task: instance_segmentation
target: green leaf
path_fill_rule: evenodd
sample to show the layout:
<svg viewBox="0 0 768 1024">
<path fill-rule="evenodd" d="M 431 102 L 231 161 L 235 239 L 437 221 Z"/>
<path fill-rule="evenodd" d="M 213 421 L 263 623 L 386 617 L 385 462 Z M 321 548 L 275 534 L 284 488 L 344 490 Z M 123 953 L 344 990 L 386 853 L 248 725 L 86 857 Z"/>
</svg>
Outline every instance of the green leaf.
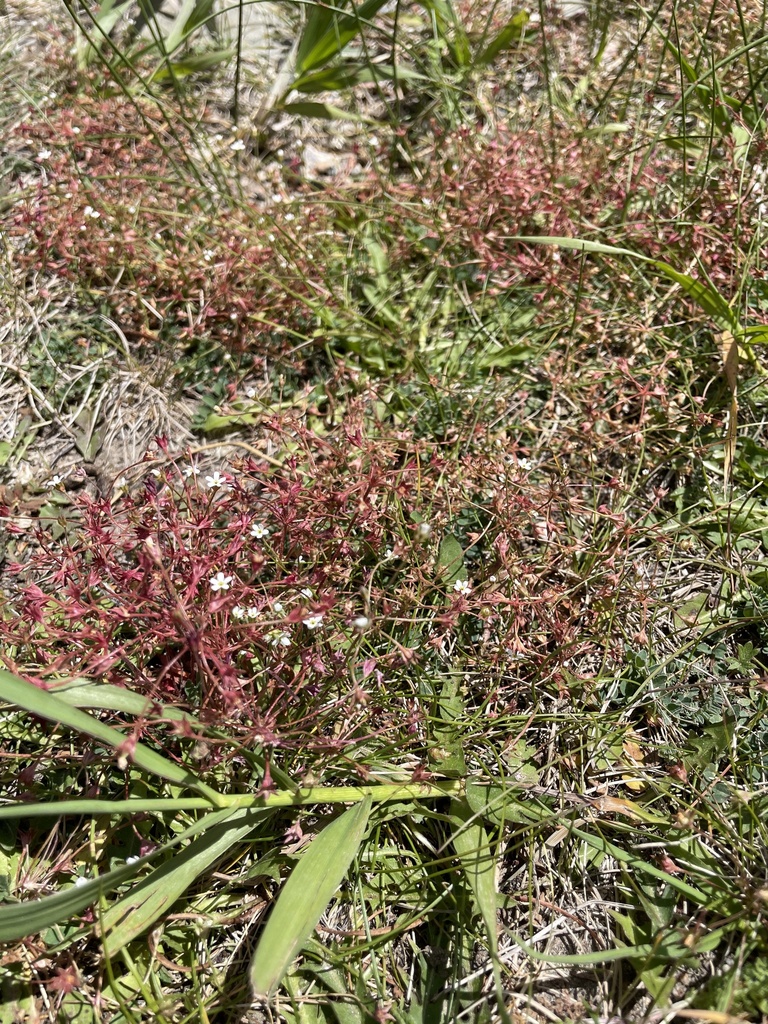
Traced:
<svg viewBox="0 0 768 1024">
<path fill-rule="evenodd" d="M 255 998 L 269 998 L 274 994 L 285 974 L 316 926 L 325 908 L 341 884 L 364 837 L 371 808 L 371 799 L 368 795 L 363 801 L 348 810 L 319 833 L 313 840 L 285 884 L 267 921 L 250 967 L 250 983 Z"/>
<path fill-rule="evenodd" d="M 514 236 L 509 240 L 537 244 L 555 245 L 564 248 L 589 253 L 594 253 L 615 256 L 627 256 L 647 263 L 679 285 L 717 324 L 723 330 L 728 330 L 738 339 L 744 334 L 737 316 L 727 302 L 711 284 L 705 284 L 675 269 L 667 263 L 630 250 L 587 240 L 571 238 L 564 236 Z"/>
<path fill-rule="evenodd" d="M 116 749 L 122 748 L 129 737 L 77 708 L 72 707 L 53 693 L 42 689 L 4 670 L 0 670 L 0 699 L 40 717 L 94 738 Z M 133 763 L 147 772 L 196 791 L 218 806 L 219 795 L 185 769 L 137 741 L 132 747 L 130 758 Z"/>
<path fill-rule="evenodd" d="M 61 893 L 36 900 L 0 905 L 0 942 L 13 942 L 41 932 L 48 928 L 64 922 L 82 912 L 110 891 L 139 874 L 145 868 L 148 857 L 136 863 L 122 865 L 81 886 L 71 886 Z M 155 851 L 151 856 L 155 856 L 161 851 Z"/>
<path fill-rule="evenodd" d="M 104 709 L 140 717 L 149 716 L 155 719 L 186 721 L 195 725 L 200 724 L 191 715 L 177 708 L 161 706 L 134 691 L 110 684 L 93 682 L 85 678 L 78 677 L 49 684 L 48 692 L 54 694 L 60 700 L 73 707 Z"/>
<path fill-rule="evenodd" d="M 385 80 L 412 81 L 426 81 L 425 77 L 408 68 L 377 64 L 373 65 L 351 63 L 339 66 L 333 66 L 302 75 L 292 83 L 292 90 L 307 94 L 348 89 L 360 84 Z"/>
<path fill-rule="evenodd" d="M 523 38 L 526 26 L 530 17 L 527 11 L 523 10 L 516 13 L 497 34 L 476 60 L 477 66 L 484 66 L 490 64 L 501 51 L 507 49 L 513 42 L 517 42 Z"/>
<path fill-rule="evenodd" d="M 157 868 L 110 908 L 100 921 L 100 931 L 108 953 L 113 955 L 131 941 L 139 936 L 172 907 L 173 903 L 203 874 L 233 846 L 246 838 L 266 812 L 260 809 L 241 809 L 230 813 L 226 819 L 209 828 L 179 854 Z"/>
<path fill-rule="evenodd" d="M 301 74 L 320 67 L 340 54 L 352 39 L 359 34 L 364 24 L 369 21 L 388 0 L 367 0 L 351 14 L 344 14 L 342 8 L 317 4 L 305 27 L 297 53 L 296 67 Z"/>
<path fill-rule="evenodd" d="M 728 303 L 711 285 L 702 283 L 679 271 L 663 261 L 650 260 L 651 265 L 681 286 L 684 292 L 698 304 L 718 325 L 723 330 L 728 330 L 737 338 L 741 333 L 740 322 Z"/>
<path fill-rule="evenodd" d="M 0 906 L 0 942 L 16 941 L 67 921 L 122 884 L 136 876 L 150 863 L 204 829 L 212 828 L 237 812 L 230 808 L 208 814 L 170 841 L 135 863 L 122 865 L 80 886 L 73 886 L 62 892 L 36 900 Z"/>
<path fill-rule="evenodd" d="M 465 739 L 457 724 L 464 720 L 464 701 L 460 691 L 460 683 L 457 678 L 448 677 L 443 684 L 437 706 L 439 717 L 433 721 L 431 731 L 431 744 L 428 751 L 429 762 L 432 768 L 443 776 L 455 778 L 465 776 L 467 769 L 464 751 Z"/>
<path fill-rule="evenodd" d="M 542 816 L 541 808 L 536 809 L 534 805 L 525 803 L 519 800 L 521 789 L 513 784 L 505 785 L 483 785 L 467 782 L 466 789 L 466 799 L 473 813 L 500 827 L 506 823 L 528 823 L 532 821 L 540 821 Z"/>
<path fill-rule="evenodd" d="M 437 562 L 441 580 L 449 585 L 460 579 L 466 579 L 466 571 L 464 565 L 464 554 L 462 546 L 458 539 L 453 534 L 448 534 L 443 537 L 440 545 Z"/>
<path fill-rule="evenodd" d="M 188 22 L 194 17 L 195 9 L 197 6 L 197 0 L 183 0 L 181 7 L 173 22 L 171 27 L 164 40 L 164 49 L 167 54 L 172 54 L 182 43 L 189 33 L 187 26 Z"/>
<path fill-rule="evenodd" d="M 186 55 L 177 60 L 163 63 L 151 76 L 150 80 L 154 82 L 161 82 L 171 78 L 181 79 L 197 73 L 207 71 L 227 61 L 233 56 L 235 51 L 231 49 L 208 50 L 203 53 Z"/>
<path fill-rule="evenodd" d="M 474 816 L 466 800 L 454 800 L 451 807 L 454 823 L 458 826 L 453 833 L 453 843 L 478 912 L 483 922 L 488 940 L 499 1010 L 503 1020 L 509 1024 L 509 1018 L 503 1000 L 503 987 L 498 954 L 497 915 L 498 907 L 496 881 L 496 855 L 488 836 L 481 824 Z"/>
<path fill-rule="evenodd" d="M 59 699 L 73 706 L 106 709 L 142 718 L 149 717 L 166 721 L 185 721 L 195 728 L 206 730 L 205 726 L 198 719 L 177 708 L 160 705 L 129 689 L 102 683 L 95 683 L 83 677 L 51 683 L 48 691 L 55 693 Z M 271 763 L 270 770 L 273 781 L 280 789 L 295 792 L 299 786 L 275 764 Z M 251 755 L 260 768 L 264 769 L 264 756 L 257 748 L 251 746 Z M 209 734 L 217 735 L 215 730 L 208 729 Z"/>
</svg>

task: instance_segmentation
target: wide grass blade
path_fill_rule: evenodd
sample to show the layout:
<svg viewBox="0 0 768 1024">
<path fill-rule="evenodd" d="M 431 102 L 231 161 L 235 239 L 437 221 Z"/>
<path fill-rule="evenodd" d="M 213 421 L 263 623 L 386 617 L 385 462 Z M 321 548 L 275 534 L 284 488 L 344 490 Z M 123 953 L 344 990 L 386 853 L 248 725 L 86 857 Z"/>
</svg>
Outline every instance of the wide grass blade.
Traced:
<svg viewBox="0 0 768 1024">
<path fill-rule="evenodd" d="M 360 33 L 362 26 L 372 18 L 387 0 L 367 0 L 351 14 L 347 14 L 338 8 L 317 4 L 307 22 L 297 54 L 297 70 L 302 74 L 319 68 L 340 54 L 352 39 Z"/>
<path fill-rule="evenodd" d="M 503 1000 L 503 990 L 498 949 L 498 908 L 496 878 L 496 857 L 489 838 L 477 815 L 473 814 L 466 800 L 453 801 L 452 807 L 454 827 L 453 846 L 458 856 L 469 888 L 486 931 L 500 1014 L 505 1024 L 511 1024 Z"/>
<path fill-rule="evenodd" d="M 154 924 L 192 884 L 233 846 L 245 839 L 266 812 L 259 809 L 244 809 L 230 813 L 227 819 L 208 829 L 179 854 L 156 869 L 109 909 L 101 920 L 100 933 L 111 956 Z"/>
<path fill-rule="evenodd" d="M 172 706 L 161 705 L 134 691 L 105 683 L 95 683 L 85 678 L 76 678 L 50 684 L 49 692 L 53 692 L 61 700 L 76 707 L 85 708 L 97 708 L 116 711 L 136 717 L 145 717 L 152 720 L 185 721 L 191 726 L 219 739 L 228 739 L 187 712 Z M 282 790 L 298 792 L 299 786 L 278 766 L 271 761 L 270 772 L 273 782 Z M 249 756 L 264 770 L 266 756 L 252 745 Z"/>
<path fill-rule="evenodd" d="M 16 941 L 62 923 L 81 912 L 108 893 L 140 873 L 148 864 L 205 829 L 215 827 L 236 813 L 232 808 L 207 814 L 173 839 L 135 863 L 122 865 L 82 885 L 74 886 L 61 893 L 35 900 L 0 906 L 0 942 Z"/>
<path fill-rule="evenodd" d="M 255 998 L 269 998 L 274 994 L 285 974 L 318 923 L 323 912 L 344 878 L 365 834 L 372 803 L 369 795 L 360 803 L 348 810 L 319 833 L 314 839 L 286 882 L 268 919 L 250 967 L 251 987 Z"/>
<path fill-rule="evenodd" d="M 53 693 L 42 689 L 4 670 L 0 670 L 0 700 L 20 708 L 47 720 L 92 737 L 117 750 L 124 749 L 128 738 L 121 732 L 77 708 L 71 706 Z M 218 806 L 219 795 L 185 769 L 140 743 L 131 744 L 130 760 L 137 766 L 150 773 L 174 783 L 196 791 Z"/>
<path fill-rule="evenodd" d="M 72 886 L 60 893 L 39 899 L 0 906 L 0 942 L 13 942 L 41 932 L 55 925 L 60 924 L 81 913 L 102 897 L 122 884 L 129 881 L 142 871 L 150 858 L 144 858 L 138 862 L 122 865 L 82 885 Z M 151 858 L 159 854 L 159 850 L 152 853 Z"/>
<path fill-rule="evenodd" d="M 476 59 L 477 66 L 486 66 L 492 63 L 498 54 L 523 38 L 530 16 L 527 11 L 523 10 L 514 14 Z"/>
</svg>

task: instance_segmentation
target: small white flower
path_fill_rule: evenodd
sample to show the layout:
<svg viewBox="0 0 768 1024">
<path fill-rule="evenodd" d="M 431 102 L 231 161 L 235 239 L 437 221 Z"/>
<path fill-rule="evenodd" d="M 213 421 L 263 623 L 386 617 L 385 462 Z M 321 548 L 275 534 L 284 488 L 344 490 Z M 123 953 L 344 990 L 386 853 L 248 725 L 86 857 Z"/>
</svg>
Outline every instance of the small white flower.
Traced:
<svg viewBox="0 0 768 1024">
<path fill-rule="evenodd" d="M 236 619 L 241 620 L 246 616 L 246 609 L 238 605 L 233 607 L 231 611 L 232 617 Z"/>
<path fill-rule="evenodd" d="M 229 590 L 233 580 L 233 576 L 224 574 L 224 573 L 220 571 L 208 580 L 212 591 L 217 592 L 225 591 Z"/>
<path fill-rule="evenodd" d="M 72 128 L 73 135 L 74 134 L 80 134 L 81 130 L 79 127 L 76 126 Z"/>
<path fill-rule="evenodd" d="M 214 250 L 208 249 L 203 250 L 203 259 L 209 262 L 214 258 L 215 254 Z"/>
<path fill-rule="evenodd" d="M 256 389 L 252 387 L 248 387 L 245 391 L 245 396 L 249 399 L 253 399 L 256 395 Z"/>
<path fill-rule="evenodd" d="M 432 528 L 431 524 L 426 522 L 422 522 L 418 524 L 418 530 L 417 528 L 418 535 L 422 538 L 427 538 L 431 534 Z"/>
<path fill-rule="evenodd" d="M 126 858 L 125 861 L 126 865 L 131 865 L 136 863 L 140 861 L 140 856 L 133 855 Z"/>
<path fill-rule="evenodd" d="M 124 476 L 120 476 L 114 481 L 113 486 L 113 492 L 116 494 L 128 491 L 128 481 Z"/>
<path fill-rule="evenodd" d="M 489 582 L 494 583 L 498 582 L 497 581 L 497 576 L 494 574 L 489 577 Z"/>
<path fill-rule="evenodd" d="M 278 614 L 281 614 L 284 610 L 284 605 L 278 601 L 273 603 L 273 611 Z"/>
<path fill-rule="evenodd" d="M 250 532 L 250 536 L 258 540 L 269 536 L 269 529 L 260 523 L 254 523 L 251 527 Z"/>
<path fill-rule="evenodd" d="M 357 630 L 362 631 L 366 629 L 370 624 L 370 620 L 367 616 L 361 615 L 352 620 L 351 625 Z"/>
<path fill-rule="evenodd" d="M 153 468 L 150 472 L 152 476 L 156 479 L 160 479 L 163 475 L 161 470 L 157 468 Z"/>
<path fill-rule="evenodd" d="M 219 488 L 226 489 L 228 488 L 228 482 L 226 477 L 217 470 L 212 474 L 206 476 L 205 480 L 206 484 L 209 489 Z"/>
<path fill-rule="evenodd" d="M 308 629 L 313 630 L 320 628 L 323 622 L 323 615 L 318 613 L 319 614 L 313 614 L 303 621 L 303 623 Z"/>
<path fill-rule="evenodd" d="M 198 466 L 193 464 L 184 468 L 182 474 L 185 479 L 189 479 L 191 477 L 196 476 L 201 472 Z"/>
<path fill-rule="evenodd" d="M 393 559 L 395 556 L 393 549 L 387 547 L 384 554 L 384 559 L 388 561 Z"/>
<path fill-rule="evenodd" d="M 95 210 L 91 205 L 87 205 L 84 211 L 84 216 L 93 219 L 100 219 L 101 215 L 99 211 Z"/>
<path fill-rule="evenodd" d="M 530 471 L 533 467 L 532 461 L 526 458 L 517 458 L 517 465 L 518 469 L 525 471 Z"/>
<path fill-rule="evenodd" d="M 245 148 L 245 142 L 241 139 L 237 139 L 231 143 L 230 148 L 231 151 L 236 152 L 243 151 Z"/>
<path fill-rule="evenodd" d="M 74 886 L 79 888 L 85 886 L 92 880 L 84 876 L 79 876 L 74 879 Z"/>
<path fill-rule="evenodd" d="M 456 580 L 453 587 L 454 591 L 464 596 L 468 596 L 472 590 L 470 583 L 466 580 Z"/>
<path fill-rule="evenodd" d="M 313 596 L 313 591 L 309 588 L 305 588 L 300 591 L 301 596 L 306 597 L 304 598 L 311 599 Z"/>
<path fill-rule="evenodd" d="M 270 641 L 273 646 L 289 647 L 291 643 L 291 637 L 289 633 L 285 632 L 281 632 L 274 635 Z"/>
<path fill-rule="evenodd" d="M 46 481 L 44 486 L 48 488 L 54 488 L 59 486 L 62 482 L 64 478 L 58 474 L 54 474 L 50 479 Z"/>
<path fill-rule="evenodd" d="M 255 619 L 259 617 L 260 611 L 257 606 L 249 606 L 246 612 L 248 619 Z"/>
<path fill-rule="evenodd" d="M 41 161 L 45 161 L 49 159 L 52 155 L 52 151 L 48 149 L 41 149 L 37 155 L 37 159 Z"/>
</svg>

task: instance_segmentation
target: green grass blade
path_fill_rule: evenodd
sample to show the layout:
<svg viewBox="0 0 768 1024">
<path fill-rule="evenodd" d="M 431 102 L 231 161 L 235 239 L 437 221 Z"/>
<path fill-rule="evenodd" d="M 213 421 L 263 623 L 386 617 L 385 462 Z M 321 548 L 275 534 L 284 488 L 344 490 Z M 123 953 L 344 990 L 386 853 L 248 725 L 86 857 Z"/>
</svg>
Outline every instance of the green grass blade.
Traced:
<svg viewBox="0 0 768 1024">
<path fill-rule="evenodd" d="M 165 50 L 168 55 L 172 54 L 182 43 L 190 32 L 188 24 L 193 16 L 197 4 L 197 0 L 183 0 L 182 6 L 173 23 L 165 39 Z"/>
<path fill-rule="evenodd" d="M 172 77 L 182 79 L 203 71 L 207 71 L 221 64 L 225 63 L 233 56 L 235 51 L 228 49 L 213 50 L 198 54 L 188 54 L 177 60 L 169 61 L 168 65 L 161 65 L 151 76 L 152 82 L 162 82 Z"/>
<path fill-rule="evenodd" d="M 189 887 L 232 847 L 246 838 L 265 812 L 261 810 L 242 809 L 233 812 L 223 821 L 208 829 L 179 854 L 156 869 L 109 909 L 101 921 L 100 933 L 111 956 L 140 935 L 160 918 Z"/>
<path fill-rule="evenodd" d="M 571 829 L 571 834 L 584 841 L 594 849 L 607 854 L 620 862 L 631 866 L 633 870 L 650 876 L 674 888 L 682 895 L 694 901 L 703 907 L 708 904 L 708 896 L 701 890 L 692 886 L 677 876 L 664 871 L 648 863 L 635 854 L 609 842 L 601 836 L 593 835 L 575 827 Z"/>
<path fill-rule="evenodd" d="M 308 70 L 312 66 L 306 63 L 308 57 L 328 32 L 338 14 L 331 5 L 316 3 L 312 8 L 302 31 L 296 55 L 296 68 L 300 71 Z"/>
<path fill-rule="evenodd" d="M 0 942 L 13 942 L 38 933 L 63 922 L 82 912 L 102 897 L 141 872 L 146 865 L 148 857 L 134 863 L 122 865 L 81 886 L 72 886 L 63 892 L 32 901 L 0 905 Z M 159 849 L 150 856 L 155 857 L 160 853 Z"/>
<path fill-rule="evenodd" d="M 679 271 L 663 261 L 652 260 L 651 265 L 672 280 L 680 285 L 684 292 L 698 304 L 715 322 L 723 330 L 729 330 L 736 338 L 742 333 L 740 324 L 738 319 L 725 299 L 711 285 L 702 283 Z"/>
<path fill-rule="evenodd" d="M 273 995 L 291 964 L 301 950 L 317 924 L 325 908 L 343 880 L 364 837 L 371 808 L 371 800 L 370 796 L 341 815 L 316 836 L 286 882 L 268 919 L 250 967 L 250 982 L 255 998 L 267 998 Z"/>
<path fill-rule="evenodd" d="M 514 14 L 502 28 L 478 57 L 476 62 L 477 66 L 486 66 L 492 63 L 498 54 L 523 38 L 530 16 L 527 11 L 523 10 Z"/>
<path fill-rule="evenodd" d="M 134 691 L 109 684 L 96 683 L 84 678 L 75 678 L 51 684 L 47 692 L 52 693 L 60 700 L 73 707 L 103 709 L 139 717 L 160 718 L 175 721 L 185 720 L 192 724 L 197 724 L 196 720 L 189 714 L 177 708 L 161 706 Z"/>
<path fill-rule="evenodd" d="M 305 31 L 305 37 L 311 28 L 313 45 L 304 46 L 304 36 L 297 57 L 297 71 L 302 74 L 319 68 L 340 54 L 351 41 L 360 33 L 362 26 L 372 18 L 387 0 L 367 0 L 352 14 L 344 14 L 334 9 L 331 21 L 321 34 L 316 25 L 310 20 Z"/>
<path fill-rule="evenodd" d="M 37 900 L 0 906 L 0 942 L 16 941 L 66 921 L 81 912 L 108 893 L 137 875 L 150 863 L 203 830 L 217 826 L 235 813 L 231 808 L 207 814 L 170 841 L 135 863 L 122 865 L 80 886 L 74 886 L 63 892 Z"/>
<path fill-rule="evenodd" d="M 52 692 L 44 690 L 4 670 L 0 670 L 0 700 L 28 711 L 33 714 L 94 738 L 116 749 L 122 748 L 128 739 L 123 733 L 103 723 L 80 709 L 72 707 Z M 131 761 L 143 770 L 179 785 L 195 790 L 218 806 L 218 795 L 184 768 L 171 762 L 162 755 L 137 742 L 131 753 Z"/>
<path fill-rule="evenodd" d="M 722 330 L 729 330 L 737 338 L 743 333 L 739 321 L 728 303 L 711 284 L 705 284 L 677 270 L 665 262 L 630 250 L 587 240 L 557 236 L 514 236 L 509 240 L 535 244 L 553 245 L 582 252 L 634 258 L 650 265 L 676 283 L 713 319 Z"/>
<path fill-rule="evenodd" d="M 126 800 L 80 799 L 42 803 L 16 803 L 8 805 L 0 805 L 0 821 L 25 818 L 77 816 L 93 817 L 150 813 L 154 814 L 184 810 L 206 810 L 210 808 L 210 801 L 202 798 L 165 798 L 147 799 L 135 798 Z"/>
<path fill-rule="evenodd" d="M 75 707 L 111 710 L 137 717 L 147 717 L 153 720 L 185 721 L 195 728 L 206 731 L 209 735 L 216 735 L 216 731 L 208 729 L 192 715 L 176 707 L 160 705 L 133 691 L 109 684 L 95 683 L 85 678 L 75 678 L 51 684 L 48 692 L 53 692 L 61 700 Z M 282 790 L 297 792 L 299 787 L 293 780 L 275 764 L 271 762 L 270 771 L 273 782 Z M 249 755 L 264 770 L 264 755 L 252 747 Z"/>
<path fill-rule="evenodd" d="M 280 107 L 284 112 L 310 118 L 315 118 L 331 120 L 344 120 L 373 125 L 379 124 L 376 120 L 364 115 L 350 112 L 330 104 L 307 101 L 300 101 L 285 104 Z"/>
<path fill-rule="evenodd" d="M 453 820 L 456 827 L 453 836 L 453 846 L 459 858 L 469 888 L 486 931 L 500 1013 L 505 1024 L 511 1024 L 503 1000 L 503 988 L 498 954 L 497 915 L 498 907 L 496 881 L 496 858 L 487 833 L 477 817 L 472 812 L 465 799 L 452 804 Z"/>
</svg>

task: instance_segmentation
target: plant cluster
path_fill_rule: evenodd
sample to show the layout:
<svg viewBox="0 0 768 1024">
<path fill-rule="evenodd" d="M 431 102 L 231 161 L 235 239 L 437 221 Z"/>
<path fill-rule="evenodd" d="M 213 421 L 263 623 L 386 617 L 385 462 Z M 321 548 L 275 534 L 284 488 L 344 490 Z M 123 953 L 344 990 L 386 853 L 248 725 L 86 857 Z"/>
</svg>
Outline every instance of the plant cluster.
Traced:
<svg viewBox="0 0 768 1024">
<path fill-rule="evenodd" d="M 299 750 L 309 760 L 364 748 L 371 754 L 371 736 L 423 758 L 419 724 L 433 699 L 414 685 L 411 674 L 452 668 L 473 673 L 473 699 L 498 710 L 520 705 L 525 687 L 562 685 L 561 667 L 620 657 L 622 638 L 610 628 L 622 602 L 628 611 L 639 590 L 627 561 L 636 533 L 622 515 L 591 507 L 567 488 L 535 479 L 529 459 L 485 435 L 472 439 L 460 464 L 445 444 L 415 440 L 402 430 L 389 439 L 373 435 L 361 415 L 348 415 L 336 436 L 316 437 L 297 424 L 275 418 L 269 426 L 275 444 L 287 451 L 284 468 L 269 466 L 255 455 L 223 469 L 201 474 L 193 461 L 171 457 L 162 438 L 133 488 L 112 498 L 78 500 L 79 525 L 57 540 L 42 521 L 27 557 L 6 567 L 15 595 L 1 622 L 6 667 L 44 680 L 75 672 L 116 683 L 164 703 L 180 704 L 209 720 L 261 736 L 262 742 Z M 598 535 L 601 549 L 584 562 L 581 555 Z"/>
<path fill-rule="evenodd" d="M 36 986 L 51 1018 L 182 1021 L 246 1016 L 254 999 L 271 1001 L 289 1024 L 505 1020 L 523 1006 L 550 1019 L 581 1019 L 591 1009 L 633 1020 L 694 998 L 710 1013 L 761 1012 L 766 958 L 765 702 L 768 520 L 761 316 L 768 302 L 760 250 L 765 219 L 762 51 L 757 21 L 734 4 L 649 13 L 597 4 L 569 25 L 544 3 L 536 16 L 432 0 L 412 17 L 372 0 L 357 10 L 313 8 L 297 40 L 296 76 L 264 101 L 274 114 L 339 114 L 332 90 L 367 89 L 380 138 L 356 147 L 362 170 L 351 183 L 307 183 L 295 156 L 259 155 L 268 134 L 209 130 L 205 88 L 182 95 L 184 49 L 209 9 L 199 0 L 182 6 L 172 55 L 147 51 L 139 70 L 169 83 L 179 104 L 112 93 L 126 61 L 105 78 L 72 78 L 71 95 L 26 116 L 18 127 L 9 228 L 20 283 L 30 289 L 71 287 L 86 315 L 32 352 L 29 365 L 38 389 L 53 388 L 70 346 L 90 345 L 99 314 L 109 313 L 151 378 L 160 352 L 202 398 L 193 426 L 241 453 L 215 460 L 166 436 L 100 492 L 74 496 L 56 476 L 28 501 L 22 484 L 0 496 L 5 542 L 0 619 L 3 787 L 15 802 L 0 808 L 0 937 L 11 944 L 0 977 L 17 1003 Z M 56 400 L 80 408 L 76 449 L 91 458 L 100 410 L 96 379 Z M 103 3 L 94 12 L 107 33 L 130 9 Z M 16 438 L 0 447 L 0 462 L 17 460 Z M 556 1001 L 564 970 L 575 999 Z M 497 58 L 511 73 L 492 79 Z M 82 44 L 81 65 L 98 55 Z"/>
</svg>

